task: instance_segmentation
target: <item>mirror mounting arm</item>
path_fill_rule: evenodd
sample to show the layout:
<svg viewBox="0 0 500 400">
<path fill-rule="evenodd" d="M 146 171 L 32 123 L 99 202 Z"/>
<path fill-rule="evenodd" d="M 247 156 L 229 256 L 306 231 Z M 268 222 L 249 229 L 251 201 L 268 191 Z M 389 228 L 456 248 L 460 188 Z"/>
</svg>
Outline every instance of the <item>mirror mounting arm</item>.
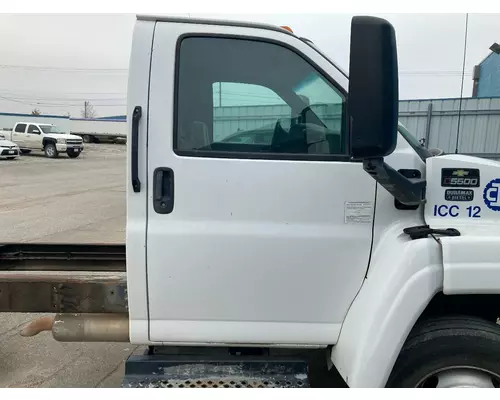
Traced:
<svg viewBox="0 0 500 400">
<path fill-rule="evenodd" d="M 384 158 L 368 158 L 363 160 L 363 169 L 369 174 L 382 186 L 401 203 L 408 206 L 424 204 L 426 202 L 425 197 L 426 182 L 425 179 L 416 179 L 408 178 L 403 175 L 384 162 Z"/>
</svg>

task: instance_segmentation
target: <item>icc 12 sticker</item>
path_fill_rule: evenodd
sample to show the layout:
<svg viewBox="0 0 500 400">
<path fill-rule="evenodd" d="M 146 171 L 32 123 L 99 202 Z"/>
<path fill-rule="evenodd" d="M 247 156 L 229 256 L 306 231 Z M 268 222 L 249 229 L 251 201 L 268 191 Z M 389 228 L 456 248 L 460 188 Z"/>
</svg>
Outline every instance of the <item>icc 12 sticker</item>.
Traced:
<svg viewBox="0 0 500 400">
<path fill-rule="evenodd" d="M 443 204 L 441 205 L 434 205 L 433 214 L 434 216 L 455 218 L 459 216 L 463 213 L 467 218 L 481 218 L 481 214 L 482 210 L 480 206 L 472 206 L 466 207 L 464 211 L 458 204 L 447 205 Z M 496 178 L 488 182 L 484 188 L 483 193 L 483 200 L 486 207 L 491 210 L 496 212 L 500 211 L 500 178 Z M 461 201 L 456 199 L 453 201 Z"/>
</svg>

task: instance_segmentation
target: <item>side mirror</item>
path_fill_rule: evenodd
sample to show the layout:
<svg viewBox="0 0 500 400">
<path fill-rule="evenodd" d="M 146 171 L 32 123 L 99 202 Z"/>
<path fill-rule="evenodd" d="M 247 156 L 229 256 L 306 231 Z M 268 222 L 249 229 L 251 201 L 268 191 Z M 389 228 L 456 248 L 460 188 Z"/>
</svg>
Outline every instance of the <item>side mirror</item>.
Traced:
<svg viewBox="0 0 500 400">
<path fill-rule="evenodd" d="M 33 132 L 31 133 L 40 134 L 40 131 L 35 129 L 36 130 L 31 131 Z"/>
<path fill-rule="evenodd" d="M 393 26 L 384 19 L 363 16 L 353 18 L 351 28 L 348 111 L 350 126 L 350 147 L 352 158 L 363 161 L 363 169 L 369 174 L 401 203 L 410 206 L 418 206 L 425 203 L 426 180 L 418 178 L 408 178 L 385 163 L 383 159 L 394 151 L 397 143 L 398 115 L 398 73 L 396 40 Z"/>
<path fill-rule="evenodd" d="M 398 74 L 397 53 L 395 33 L 393 26 L 386 20 L 373 17 L 357 16 L 352 19 L 351 30 L 349 80 L 348 114 L 350 119 L 350 138 L 351 154 L 355 159 L 382 158 L 392 153 L 396 147 L 398 119 Z"/>
</svg>

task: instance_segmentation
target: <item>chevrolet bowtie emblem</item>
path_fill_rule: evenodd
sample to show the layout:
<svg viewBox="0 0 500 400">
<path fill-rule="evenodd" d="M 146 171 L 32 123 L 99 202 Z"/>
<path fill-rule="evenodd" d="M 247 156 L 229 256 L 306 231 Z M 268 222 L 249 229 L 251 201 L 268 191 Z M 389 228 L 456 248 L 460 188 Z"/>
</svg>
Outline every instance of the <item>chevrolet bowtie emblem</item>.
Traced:
<svg viewBox="0 0 500 400">
<path fill-rule="evenodd" d="M 469 172 L 468 171 L 460 170 L 455 170 L 457 171 L 453 171 L 452 175 L 454 176 L 463 177 L 469 175 Z"/>
</svg>

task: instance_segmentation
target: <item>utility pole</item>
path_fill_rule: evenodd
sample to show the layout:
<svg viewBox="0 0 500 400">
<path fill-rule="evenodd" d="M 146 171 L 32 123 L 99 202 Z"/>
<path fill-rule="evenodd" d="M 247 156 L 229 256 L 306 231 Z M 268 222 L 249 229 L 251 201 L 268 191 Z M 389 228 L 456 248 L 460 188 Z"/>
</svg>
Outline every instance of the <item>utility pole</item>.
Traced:
<svg viewBox="0 0 500 400">
<path fill-rule="evenodd" d="M 90 101 L 85 101 L 83 111 L 82 109 L 80 113 L 83 119 L 92 119 L 96 117 L 96 112 L 92 105 Z"/>
</svg>

